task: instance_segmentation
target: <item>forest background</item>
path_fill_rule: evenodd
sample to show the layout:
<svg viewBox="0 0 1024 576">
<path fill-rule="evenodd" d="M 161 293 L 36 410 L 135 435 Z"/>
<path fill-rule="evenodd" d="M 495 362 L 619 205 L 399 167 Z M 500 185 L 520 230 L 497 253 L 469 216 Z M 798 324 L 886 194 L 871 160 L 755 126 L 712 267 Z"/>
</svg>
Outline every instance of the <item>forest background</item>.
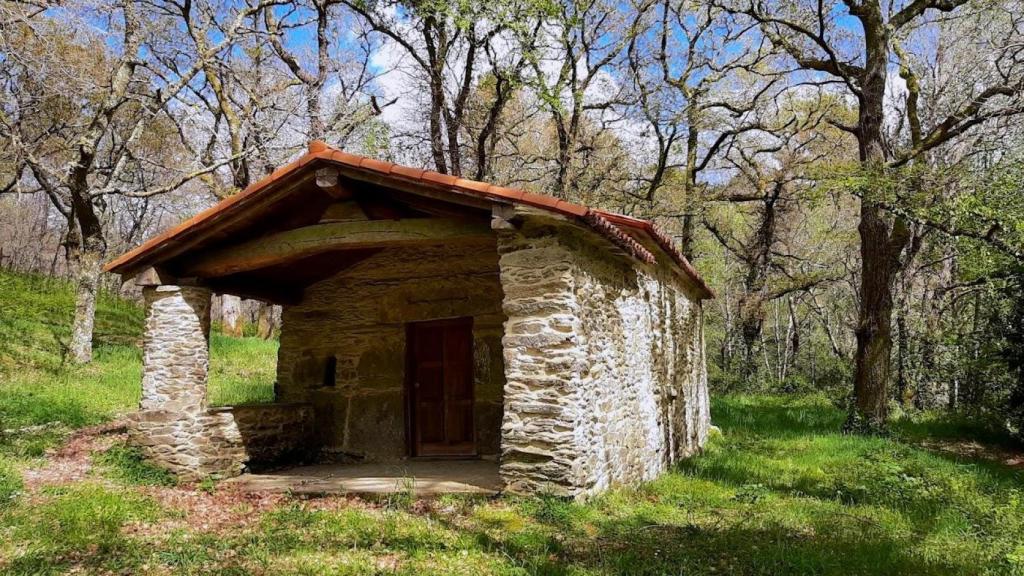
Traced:
<svg viewBox="0 0 1024 576">
<path fill-rule="evenodd" d="M 163 1 L 76 0 L 65 2 L 4 2 L 0 12 L 0 268 L 65 278 L 76 286 L 74 322 L 64 350 L 68 364 L 91 361 L 97 294 L 105 289 L 132 297 L 132 286 L 100 272 L 102 262 L 251 184 L 319 140 L 355 153 L 547 194 L 656 221 L 670 232 L 718 295 L 704 307 L 712 392 L 824 392 L 848 412 L 847 430 L 879 430 L 899 411 L 950 410 L 1016 435 L 1024 429 L 1024 15 L 1020 1 L 990 0 L 709 0 L 497 0 L 486 2 L 329 0 Z M 227 333 L 240 332 L 248 320 L 262 336 L 272 339 L 277 319 L 274 307 L 226 296 L 217 305 Z"/>
</svg>

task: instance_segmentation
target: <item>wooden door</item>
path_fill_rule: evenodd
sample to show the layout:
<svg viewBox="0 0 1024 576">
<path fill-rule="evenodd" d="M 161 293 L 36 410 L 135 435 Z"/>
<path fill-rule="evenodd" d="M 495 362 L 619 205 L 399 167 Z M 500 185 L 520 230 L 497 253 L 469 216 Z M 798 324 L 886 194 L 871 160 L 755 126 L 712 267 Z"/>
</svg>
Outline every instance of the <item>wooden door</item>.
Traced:
<svg viewBox="0 0 1024 576">
<path fill-rule="evenodd" d="M 407 348 L 408 352 L 407 377 L 409 408 L 410 451 L 413 456 L 475 456 L 472 318 L 457 319 L 409 324 Z"/>
</svg>

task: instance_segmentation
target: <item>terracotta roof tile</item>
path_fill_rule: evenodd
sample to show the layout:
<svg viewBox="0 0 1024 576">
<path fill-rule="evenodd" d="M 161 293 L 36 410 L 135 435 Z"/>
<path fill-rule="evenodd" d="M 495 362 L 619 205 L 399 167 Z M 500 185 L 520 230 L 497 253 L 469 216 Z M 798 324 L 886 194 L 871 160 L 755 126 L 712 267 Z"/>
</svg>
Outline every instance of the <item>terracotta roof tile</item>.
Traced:
<svg viewBox="0 0 1024 576">
<path fill-rule="evenodd" d="M 455 181 L 454 185 L 462 189 L 470 191 L 485 193 L 491 186 L 490 184 L 483 182 L 461 178 L 459 178 Z"/>
<path fill-rule="evenodd" d="M 324 158 L 347 165 L 358 168 L 359 162 L 363 157 L 337 150 L 329 149 L 319 153 L 319 157 Z"/>
<path fill-rule="evenodd" d="M 521 200 L 526 193 L 525 191 L 496 185 L 492 185 L 488 190 L 489 194 L 510 200 L 516 201 Z"/>
<path fill-rule="evenodd" d="M 644 231 L 646 235 L 654 240 L 659 246 L 696 284 L 706 298 L 713 298 L 715 295 L 685 256 L 681 253 L 673 240 L 652 222 L 628 216 L 602 211 L 597 211 L 610 220 L 626 226 Z"/>
<path fill-rule="evenodd" d="M 593 229 L 601 234 L 632 256 L 644 262 L 651 264 L 656 262 L 656 257 L 638 242 L 627 234 L 623 232 L 615 225 L 596 211 L 588 210 L 583 218 Z"/>
<path fill-rule="evenodd" d="M 384 174 L 389 174 L 395 165 L 391 163 L 368 158 L 365 158 L 359 162 L 359 167 L 369 169 Z"/>
<path fill-rule="evenodd" d="M 332 148 L 322 141 L 310 141 L 307 153 L 233 196 L 148 240 L 140 246 L 120 256 L 106 265 L 105 271 L 130 272 L 159 260 L 162 251 L 175 249 L 174 240 L 204 226 L 209 226 L 228 215 L 242 210 L 254 199 L 260 198 L 273 188 L 274 183 L 316 161 L 340 164 L 359 171 L 366 171 L 449 190 L 453 192 L 459 191 L 487 198 L 508 200 L 546 209 L 567 216 L 580 219 L 590 227 L 632 256 L 644 262 L 652 263 L 656 261 L 655 256 L 634 238 L 618 227 L 623 226 L 639 231 L 652 239 L 686 275 L 695 282 L 704 297 L 710 298 L 715 296 L 687 259 L 677 249 L 672 240 L 648 221 L 602 210 L 588 208 L 548 196 L 461 178 L 436 172 L 404 166 L 352 154 Z"/>
<path fill-rule="evenodd" d="M 559 200 L 555 208 L 565 213 L 568 213 L 578 217 L 584 217 L 590 210 L 584 206 Z"/>
<path fill-rule="evenodd" d="M 420 180 L 422 175 L 426 172 L 425 170 L 398 165 L 394 165 L 391 174 L 398 175 L 411 180 Z"/>
<path fill-rule="evenodd" d="M 425 171 L 420 178 L 422 181 L 435 183 L 444 186 L 453 186 L 458 178 L 453 176 L 431 171 Z"/>
<path fill-rule="evenodd" d="M 541 207 L 555 209 L 559 201 L 558 199 L 550 196 L 536 194 L 524 191 L 520 198 L 520 201 L 537 207 Z"/>
</svg>

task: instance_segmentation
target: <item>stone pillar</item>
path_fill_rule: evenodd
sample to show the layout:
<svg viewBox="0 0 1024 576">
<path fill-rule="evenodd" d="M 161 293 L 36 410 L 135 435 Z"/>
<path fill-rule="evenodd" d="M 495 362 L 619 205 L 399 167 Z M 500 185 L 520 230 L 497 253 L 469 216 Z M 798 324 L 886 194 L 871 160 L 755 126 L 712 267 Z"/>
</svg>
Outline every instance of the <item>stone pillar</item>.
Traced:
<svg viewBox="0 0 1024 576">
<path fill-rule="evenodd" d="M 578 409 L 576 390 L 586 357 L 578 342 L 579 311 L 574 292 L 572 253 L 554 235 L 542 233 L 529 237 L 516 230 L 498 230 L 499 264 L 504 295 L 503 308 L 507 318 L 503 340 L 505 373 L 504 408 L 500 473 L 509 490 L 521 492 L 545 492 L 564 495 L 577 495 L 581 490 L 574 433 Z"/>
<path fill-rule="evenodd" d="M 245 456 L 238 431 L 229 415 L 207 412 L 207 380 L 209 363 L 210 291 L 202 287 L 163 285 L 143 287 L 146 313 L 143 358 L 142 399 L 131 429 L 132 440 L 143 449 L 149 459 L 186 480 L 194 480 L 213 475 L 230 476 L 241 471 Z"/>
<path fill-rule="evenodd" d="M 143 289 L 146 312 L 143 358 L 142 396 L 140 406 L 141 411 L 162 410 L 183 414 L 196 414 L 205 412 L 209 361 L 210 291 L 205 288 L 162 285 Z"/>
</svg>

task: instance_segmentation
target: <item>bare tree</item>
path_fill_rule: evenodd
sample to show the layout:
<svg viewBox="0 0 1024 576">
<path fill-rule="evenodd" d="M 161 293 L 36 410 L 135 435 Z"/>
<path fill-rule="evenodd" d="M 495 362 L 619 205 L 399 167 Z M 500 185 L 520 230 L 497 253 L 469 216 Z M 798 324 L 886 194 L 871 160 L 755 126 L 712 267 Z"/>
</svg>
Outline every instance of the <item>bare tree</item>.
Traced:
<svg viewBox="0 0 1024 576">
<path fill-rule="evenodd" d="M 422 86 L 425 96 L 427 142 L 432 163 L 437 171 L 458 176 L 469 175 L 482 179 L 489 175 L 501 116 L 520 82 L 522 72 L 532 52 L 532 44 L 540 25 L 539 10 L 535 3 L 517 0 L 481 3 L 445 3 L 393 1 L 369 3 L 344 0 L 349 9 L 360 17 L 367 27 L 367 35 L 379 38 L 384 46 L 393 47 L 412 62 L 406 69 L 401 68 L 391 73 L 410 75 L 415 86 Z M 493 98 L 477 99 L 477 105 L 486 108 L 479 123 L 471 122 L 471 99 L 484 74 L 493 79 Z"/>
<path fill-rule="evenodd" d="M 703 190 L 702 173 L 724 167 L 724 159 L 739 136 L 752 131 L 765 131 L 768 127 L 761 120 L 763 104 L 780 95 L 779 74 L 772 69 L 773 54 L 768 43 L 747 25 L 737 21 L 727 12 L 712 6 L 665 0 L 647 7 L 651 24 L 646 31 L 633 37 L 629 47 L 629 63 L 638 100 L 637 108 L 645 127 L 644 136 L 653 136 L 654 166 L 639 166 L 638 186 L 635 195 L 650 204 L 662 189 L 671 197 L 671 211 L 682 219 L 679 228 L 684 253 L 692 257 L 695 220 L 699 221 Z"/>
<path fill-rule="evenodd" d="M 725 225 L 713 217 L 705 217 L 704 225 L 716 240 L 742 264 L 742 289 L 737 298 L 737 318 L 743 361 L 741 372 L 746 378 L 755 375 L 767 304 L 792 294 L 805 292 L 837 278 L 840 274 L 822 257 L 809 257 L 813 247 L 810 243 L 796 241 L 800 224 L 808 215 L 801 212 L 815 186 L 814 174 L 818 166 L 842 156 L 842 141 L 821 121 L 829 112 L 830 98 L 779 98 L 785 107 L 770 114 L 762 110 L 764 126 L 773 125 L 767 133 L 749 132 L 736 140 L 723 160 L 734 169 L 735 176 L 727 185 L 707 194 L 706 201 L 727 208 L 722 211 L 725 221 L 741 216 L 744 224 L 738 227 Z M 796 329 L 795 319 L 790 327 Z"/>
<path fill-rule="evenodd" d="M 634 102 L 629 84 L 612 72 L 625 67 L 626 52 L 631 40 L 647 25 L 648 0 L 637 6 L 597 0 L 567 0 L 556 3 L 552 14 L 547 17 L 538 42 L 537 55 L 531 61 L 532 76 L 528 79 L 537 96 L 538 103 L 548 113 L 557 143 L 549 189 L 553 195 L 563 198 L 578 197 L 578 178 L 584 156 L 594 150 L 589 146 L 581 146 L 581 138 L 589 124 L 600 122 L 610 115 L 624 115 L 624 110 Z"/>
<path fill-rule="evenodd" d="M 272 7 L 262 12 L 266 38 L 274 53 L 287 69 L 301 90 L 305 108 L 306 140 L 329 140 L 336 145 L 345 146 L 349 138 L 368 120 L 381 114 L 385 107 L 394 104 L 394 100 L 382 104 L 373 90 L 373 83 L 377 75 L 371 68 L 371 54 L 374 47 L 365 34 L 359 34 L 354 47 L 338 40 L 358 24 L 341 8 L 342 0 L 311 0 L 290 3 L 285 14 L 278 16 Z M 312 57 L 289 49 L 287 40 L 309 33 L 314 37 Z"/>
<path fill-rule="evenodd" d="M 98 7 L 94 4 L 67 5 L 68 18 L 58 20 L 37 12 L 17 21 L 11 33 L 3 35 L 5 58 L 3 70 L 5 112 L 0 120 L 0 134 L 8 143 L 13 157 L 24 166 L 34 190 L 46 195 L 67 223 L 65 247 L 76 278 L 76 307 L 70 348 L 72 359 L 82 363 L 91 360 L 96 296 L 102 262 L 108 246 L 101 216 L 110 196 L 147 197 L 167 193 L 229 162 L 225 158 L 204 166 L 183 154 L 190 131 L 201 127 L 191 124 L 181 95 L 208 63 L 223 53 L 244 30 L 244 21 L 269 1 L 232 7 L 205 49 L 194 53 L 180 52 L 168 36 L 180 30 L 164 18 L 165 5 L 115 1 Z M 99 13 L 108 27 L 86 43 L 77 43 L 72 28 L 97 30 L 92 18 Z M 191 6 L 190 19 L 215 12 Z M 178 145 L 152 144 L 161 141 Z"/>
</svg>

